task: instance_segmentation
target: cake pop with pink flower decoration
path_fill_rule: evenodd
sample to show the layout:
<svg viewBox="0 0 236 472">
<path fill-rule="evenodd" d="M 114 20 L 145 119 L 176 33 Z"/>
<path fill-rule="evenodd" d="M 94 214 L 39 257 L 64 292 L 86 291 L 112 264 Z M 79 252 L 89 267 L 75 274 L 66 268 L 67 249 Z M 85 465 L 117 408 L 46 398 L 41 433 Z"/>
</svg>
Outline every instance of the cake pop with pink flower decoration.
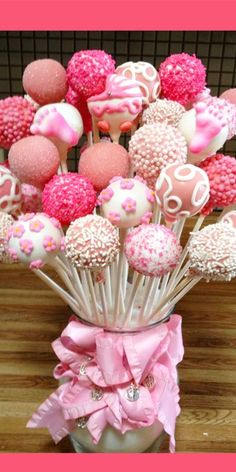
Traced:
<svg viewBox="0 0 236 472">
<path fill-rule="evenodd" d="M 153 192 L 149 189 L 144 181 L 136 177 L 124 179 L 126 178 L 117 177 L 112 180 L 109 186 L 100 193 L 98 200 L 101 206 L 101 212 L 104 217 L 109 219 L 113 224 L 120 228 L 129 228 L 144 223 L 148 224 L 150 222 L 152 215 L 153 204 L 155 200 Z"/>
<path fill-rule="evenodd" d="M 235 230 L 236 228 L 236 210 L 233 210 L 228 212 L 224 215 L 223 216 L 220 221 L 223 223 L 230 224 Z"/>
<path fill-rule="evenodd" d="M 9 214 L 0 211 L 0 263 L 9 263 L 10 261 L 7 250 L 7 237 L 8 231 L 14 222 L 14 221 L 13 217 Z"/>
<path fill-rule="evenodd" d="M 31 135 L 30 128 L 33 121 L 36 110 L 26 99 L 20 96 L 13 96 L 0 100 L 0 147 L 6 149 L 10 149 L 11 145 L 23 138 Z"/>
<path fill-rule="evenodd" d="M 42 210 L 42 193 L 39 189 L 34 186 L 27 184 L 23 184 L 21 185 L 22 195 L 22 205 L 21 209 L 22 213 L 30 213 L 35 212 L 33 213 L 41 212 Z"/>
<path fill-rule="evenodd" d="M 18 179 L 9 169 L 4 166 L 0 165 L 0 211 L 14 215 L 16 215 L 20 213 L 22 202 L 22 193 L 20 181 Z"/>
<path fill-rule="evenodd" d="M 209 199 L 209 191 L 210 189 L 208 177 L 205 171 L 191 164 L 186 164 L 182 165 L 174 164 L 167 167 L 162 170 L 156 182 L 156 195 L 157 203 L 161 210 L 167 223 L 173 223 L 181 218 L 195 215 L 200 211 Z"/>
<path fill-rule="evenodd" d="M 153 124 L 164 123 L 171 126 L 176 127 L 178 126 L 179 122 L 186 110 L 181 104 L 172 100 L 162 99 L 158 99 L 149 105 L 144 111 L 142 117 L 142 124 Z"/>
</svg>

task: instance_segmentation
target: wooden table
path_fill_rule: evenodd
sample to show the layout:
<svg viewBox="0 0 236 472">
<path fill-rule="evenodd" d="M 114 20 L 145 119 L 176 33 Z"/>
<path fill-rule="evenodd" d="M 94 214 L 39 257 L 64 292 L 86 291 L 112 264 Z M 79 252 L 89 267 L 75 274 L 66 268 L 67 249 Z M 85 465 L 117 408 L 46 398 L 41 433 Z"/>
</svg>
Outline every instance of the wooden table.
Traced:
<svg viewBox="0 0 236 472">
<path fill-rule="evenodd" d="M 0 444 L 0 452 L 74 452 L 67 437 L 55 446 L 47 430 L 27 430 L 25 424 L 37 407 L 58 385 L 51 375 L 57 360 L 51 349 L 50 343 L 58 336 L 67 322 L 70 312 L 62 301 L 28 270 L 20 266 L 0 265 Z M 176 311 L 183 316 L 183 334 L 185 349 L 184 360 L 179 368 L 182 412 L 177 421 L 176 434 L 177 452 L 236 452 L 236 315 L 235 296 L 236 284 L 235 280 L 229 283 L 199 283 L 178 305 Z M 162 452 L 168 452 L 168 442 L 166 438 L 161 448 Z"/>
</svg>

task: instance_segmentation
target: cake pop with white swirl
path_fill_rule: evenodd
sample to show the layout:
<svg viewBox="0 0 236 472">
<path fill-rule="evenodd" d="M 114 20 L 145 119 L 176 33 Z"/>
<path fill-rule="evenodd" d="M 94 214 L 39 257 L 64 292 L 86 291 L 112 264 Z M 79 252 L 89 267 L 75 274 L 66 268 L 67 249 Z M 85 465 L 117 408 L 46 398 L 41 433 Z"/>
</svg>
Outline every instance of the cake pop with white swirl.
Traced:
<svg viewBox="0 0 236 472">
<path fill-rule="evenodd" d="M 12 171 L 3 165 L 0 165 L 0 211 L 1 211 L 15 215 L 19 214 L 21 209 L 22 201 L 22 194 L 20 180 L 19 182 L 18 178 L 11 172 Z"/>
</svg>

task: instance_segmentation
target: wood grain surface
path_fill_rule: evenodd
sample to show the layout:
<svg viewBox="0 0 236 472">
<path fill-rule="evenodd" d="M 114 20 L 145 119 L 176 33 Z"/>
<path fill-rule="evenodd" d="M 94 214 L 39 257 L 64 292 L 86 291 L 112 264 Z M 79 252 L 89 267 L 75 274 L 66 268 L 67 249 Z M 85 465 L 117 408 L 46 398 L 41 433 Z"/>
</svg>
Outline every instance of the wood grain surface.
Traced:
<svg viewBox="0 0 236 472">
<path fill-rule="evenodd" d="M 0 265 L 0 452 L 73 452 L 69 439 L 65 439 L 55 446 L 47 430 L 30 430 L 25 427 L 27 421 L 40 403 L 58 386 L 51 374 L 57 361 L 50 344 L 58 335 L 66 324 L 70 311 L 61 300 L 28 270 L 21 266 Z M 183 334 L 185 349 L 184 360 L 179 368 L 182 412 L 177 421 L 176 434 L 176 452 L 236 452 L 236 314 L 235 297 L 236 281 L 228 283 L 200 283 L 177 305 L 176 312 L 183 316 Z M 168 452 L 168 439 L 166 438 L 161 447 L 162 452 Z M 186 240 L 186 232 L 182 239 Z"/>
</svg>

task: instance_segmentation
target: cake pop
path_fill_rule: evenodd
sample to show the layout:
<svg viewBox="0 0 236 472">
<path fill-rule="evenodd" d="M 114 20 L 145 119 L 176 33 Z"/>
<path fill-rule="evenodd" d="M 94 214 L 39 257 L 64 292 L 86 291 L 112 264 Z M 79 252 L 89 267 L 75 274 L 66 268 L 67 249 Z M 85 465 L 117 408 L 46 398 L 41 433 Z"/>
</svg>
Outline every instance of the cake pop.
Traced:
<svg viewBox="0 0 236 472">
<path fill-rule="evenodd" d="M 162 123 L 150 125 L 144 125 L 135 132 L 129 143 L 129 152 L 134 170 L 138 175 L 146 180 L 150 188 L 154 189 L 157 177 L 158 177 L 162 169 L 171 164 L 176 163 L 182 164 L 186 162 L 187 158 L 187 145 L 185 139 L 177 128 Z"/>
<path fill-rule="evenodd" d="M 95 189 L 99 191 L 107 187 L 111 179 L 116 176 L 128 177 L 130 168 L 130 161 L 129 156 L 125 148 L 118 144 L 104 141 L 93 145 L 93 146 L 87 148 L 81 155 L 79 162 L 79 166 L 78 170 L 80 174 L 86 176 L 92 183 Z"/>
<path fill-rule="evenodd" d="M 54 257 L 59 253 L 61 246 L 61 240 L 63 235 L 60 224 L 55 218 L 51 218 L 43 213 L 22 214 L 9 230 L 8 235 L 8 252 L 13 261 L 18 261 L 27 265 L 32 269 L 40 269 L 44 264 L 48 263 L 53 264 Z"/>
<path fill-rule="evenodd" d="M 200 276 L 209 281 L 229 281 L 236 276 L 236 230 L 229 225 L 223 222 L 219 222 L 205 227 L 197 233 L 193 233 L 189 245 L 190 274 Z"/>
<path fill-rule="evenodd" d="M 16 215 L 20 212 L 22 201 L 22 196 L 21 185 L 17 177 L 12 173 L 10 169 L 8 169 L 4 166 L 0 165 L 0 210 L 7 213 L 11 213 L 12 215 Z"/>
<path fill-rule="evenodd" d="M 220 222 L 224 223 L 229 224 L 235 229 L 236 229 L 236 210 L 232 210 L 234 211 L 230 211 L 223 216 L 220 221 Z"/>
<path fill-rule="evenodd" d="M 195 98 L 203 89 L 206 83 L 206 70 L 200 59 L 199 59 L 194 55 L 190 55 L 186 53 L 182 53 L 178 54 L 174 54 L 166 58 L 161 64 L 159 70 L 162 92 L 163 97 L 172 100 L 176 101 L 185 106 L 192 102 Z"/>
<path fill-rule="evenodd" d="M 119 252 L 119 241 L 118 232 L 107 219 L 97 215 L 88 215 L 74 221 L 67 230 L 65 240 L 65 247 L 66 255 L 71 262 L 80 269 L 84 269 L 99 270 L 111 264 Z"/>
<path fill-rule="evenodd" d="M 164 123 L 173 127 L 177 127 L 179 122 L 183 115 L 185 111 L 185 109 L 182 105 L 177 102 L 171 100 L 163 99 L 158 99 L 149 105 L 144 111 L 142 117 L 142 124 L 153 124 Z"/>
<path fill-rule="evenodd" d="M 160 93 L 161 89 L 160 79 L 159 75 L 157 71 L 153 65 L 146 62 L 142 61 L 135 62 L 129 61 L 117 67 L 115 71 L 116 74 L 121 75 L 129 79 L 134 80 L 138 83 L 143 95 L 143 105 L 147 105 L 157 99 Z"/>
<path fill-rule="evenodd" d="M 74 54 L 68 63 L 67 68 L 67 80 L 70 87 L 80 95 L 87 99 L 93 95 L 101 94 L 104 91 L 106 79 L 109 74 L 113 74 L 115 69 L 115 62 L 112 56 L 101 50 L 82 50 Z"/>
<path fill-rule="evenodd" d="M 42 192 L 37 188 L 31 185 L 27 184 L 23 184 L 21 185 L 22 195 L 22 207 L 21 209 L 22 213 L 30 213 L 35 212 L 33 213 L 41 212 L 42 210 Z"/>
<path fill-rule="evenodd" d="M 210 197 L 208 201 L 201 211 L 202 215 L 207 215 L 213 211 L 217 207 L 224 208 L 232 204 L 236 203 L 236 162 L 235 158 L 230 156 L 226 156 L 222 154 L 216 154 L 214 157 L 210 157 L 205 160 L 200 164 L 200 168 L 204 170 L 208 177 L 210 184 Z"/>
<path fill-rule="evenodd" d="M 124 247 L 125 254 L 131 268 L 144 275 L 154 277 L 161 277 L 174 269 L 178 264 L 182 249 L 178 239 L 174 232 L 162 225 L 156 224 L 150 224 L 148 225 L 141 225 L 131 230 L 126 237 Z"/>
<path fill-rule="evenodd" d="M 87 100 L 89 110 L 98 127 L 101 132 L 107 133 L 111 136 L 112 140 L 118 142 L 121 132 L 131 131 L 132 123 L 142 110 L 142 92 L 137 82 L 115 74 L 112 74 L 107 77 L 105 89 L 101 94 L 93 96 Z"/>
<path fill-rule="evenodd" d="M 191 164 L 187 164 L 181 165 L 177 164 L 173 164 L 162 170 L 156 182 L 156 195 L 157 203 L 165 217 L 166 221 L 172 223 L 183 217 L 193 216 L 199 212 L 209 199 L 209 182 L 208 177 L 205 171 Z"/>
<path fill-rule="evenodd" d="M 80 113 L 83 121 L 83 125 L 85 133 L 88 134 L 91 130 L 92 132 L 92 121 L 90 112 L 89 112 L 86 99 L 84 98 L 76 92 L 70 87 L 69 86 L 66 96 L 66 102 L 74 106 Z"/>
<path fill-rule="evenodd" d="M 142 223 L 149 223 L 152 216 L 152 211 L 154 200 L 155 202 L 154 194 L 147 186 L 145 182 L 136 177 L 128 179 L 117 177 L 112 180 L 109 186 L 100 193 L 98 201 L 101 206 L 102 214 L 107 218 L 115 225 L 120 228 L 127 228 L 138 225 Z"/>
<path fill-rule="evenodd" d="M 78 218 L 86 215 L 92 212 L 96 204 L 96 193 L 90 181 L 86 177 L 73 173 L 68 172 L 64 174 L 54 176 L 45 186 L 42 195 L 43 210 L 49 215 L 56 218 L 64 225 L 68 225 L 72 221 Z"/>
<path fill-rule="evenodd" d="M 42 136 L 29 136 L 31 137 L 24 138 L 12 145 L 12 146 L 9 152 L 9 162 L 11 170 L 22 182 L 30 184 L 40 188 L 44 186 L 46 182 L 50 180 L 57 171 L 60 162 L 58 150 L 54 144 L 48 139 Z"/>
<path fill-rule="evenodd" d="M 230 88 L 232 89 L 228 89 L 221 94 L 220 97 L 222 99 L 224 99 L 231 103 L 231 104 L 236 105 L 236 88 Z"/>
<path fill-rule="evenodd" d="M 4 99 L 0 100 L 0 147 L 5 149 L 9 149 L 13 143 L 14 143 L 25 137 L 29 136 L 31 134 L 30 127 L 33 121 L 36 110 L 27 100 L 20 96 L 14 96 Z"/>
<path fill-rule="evenodd" d="M 1 211 L 0 214 L 0 263 L 6 263 L 10 262 L 10 259 L 7 252 L 7 236 L 9 228 L 11 227 L 14 222 L 14 220 L 12 216 L 11 215 Z"/>
<path fill-rule="evenodd" d="M 23 75 L 23 87 L 26 92 L 34 101 L 42 106 L 49 103 L 59 102 L 64 99 L 67 91 L 66 72 L 63 66 L 58 61 L 48 58 L 43 59 L 39 59 L 32 62 L 25 68 Z"/>
</svg>

